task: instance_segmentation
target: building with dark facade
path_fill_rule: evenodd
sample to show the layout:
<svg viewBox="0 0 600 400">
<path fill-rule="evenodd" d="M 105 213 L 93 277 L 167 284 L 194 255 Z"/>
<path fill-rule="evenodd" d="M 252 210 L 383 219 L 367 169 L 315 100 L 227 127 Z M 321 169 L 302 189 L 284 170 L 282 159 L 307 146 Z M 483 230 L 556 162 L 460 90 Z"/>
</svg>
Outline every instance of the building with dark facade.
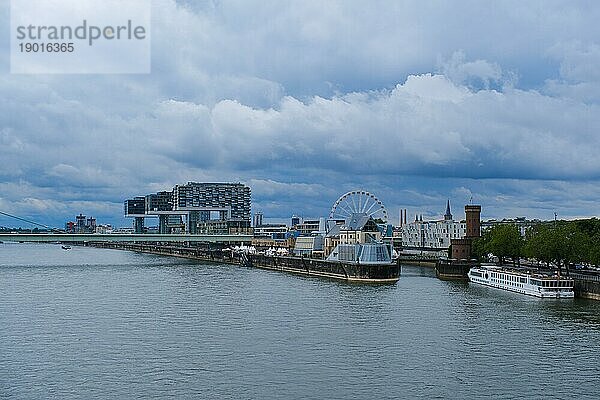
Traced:
<svg viewBox="0 0 600 400">
<path fill-rule="evenodd" d="M 125 200 L 124 205 L 124 213 L 125 217 L 130 217 L 134 218 L 134 232 L 139 234 L 144 232 L 144 218 L 146 215 L 145 197 L 139 196 L 132 199 Z"/>
<path fill-rule="evenodd" d="M 155 194 L 150 194 L 145 196 L 145 211 L 149 213 L 156 212 L 169 212 L 173 210 L 173 192 L 167 191 L 163 191 Z"/>
<path fill-rule="evenodd" d="M 170 191 L 164 191 L 140 197 L 136 197 L 125 201 L 125 217 L 135 217 L 135 230 L 138 234 L 143 232 L 143 221 L 145 217 L 159 217 L 159 233 L 165 234 L 180 229 L 182 218 L 185 218 L 185 232 L 193 234 L 199 233 L 222 234 L 251 233 L 251 193 L 250 188 L 240 183 L 206 183 L 188 182 L 187 184 L 177 185 Z"/>
<path fill-rule="evenodd" d="M 464 238 L 451 240 L 451 256 L 453 259 L 464 260 L 468 260 L 471 258 L 472 250 L 472 240 L 481 236 L 480 224 L 481 205 L 474 205 L 470 204 L 465 206 L 466 228 L 466 234 Z"/>
<path fill-rule="evenodd" d="M 96 230 L 97 225 L 96 223 L 96 219 L 92 217 L 88 218 L 84 215 L 80 213 L 75 219 L 75 222 L 69 221 L 65 223 L 65 232 L 70 233 L 81 233 L 79 234 L 94 233 Z"/>
<path fill-rule="evenodd" d="M 261 212 L 256 212 L 254 215 L 253 227 L 259 227 L 263 225 L 263 213 Z"/>
</svg>

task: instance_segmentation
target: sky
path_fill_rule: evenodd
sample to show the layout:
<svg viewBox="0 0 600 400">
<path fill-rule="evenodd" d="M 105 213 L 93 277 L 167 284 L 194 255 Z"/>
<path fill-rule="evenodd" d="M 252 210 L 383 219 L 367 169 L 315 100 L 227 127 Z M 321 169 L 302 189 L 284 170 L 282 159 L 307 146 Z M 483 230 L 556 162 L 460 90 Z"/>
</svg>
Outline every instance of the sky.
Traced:
<svg viewBox="0 0 600 400">
<path fill-rule="evenodd" d="M 0 210 L 57 227 L 81 213 L 121 227 L 131 223 L 123 218 L 123 199 L 171 188 L 186 181 L 244 182 L 252 188 L 253 211 L 262 211 L 269 221 L 285 221 L 293 214 L 309 217 L 326 216 L 336 199 L 349 190 L 369 190 L 384 203 L 393 223 L 397 223 L 399 209 L 407 209 L 409 220 L 422 213 L 424 219 L 441 218 L 449 198 L 456 218 L 463 218 L 462 206 L 471 200 L 483 206 L 482 218 L 528 217 L 545 219 L 599 216 L 600 207 L 600 3 L 596 1 L 367 1 L 297 0 L 196 1 L 152 0 L 151 74 L 10 75 L 10 1 L 0 0 Z M 21 224 L 0 216 L 0 227 Z"/>
</svg>

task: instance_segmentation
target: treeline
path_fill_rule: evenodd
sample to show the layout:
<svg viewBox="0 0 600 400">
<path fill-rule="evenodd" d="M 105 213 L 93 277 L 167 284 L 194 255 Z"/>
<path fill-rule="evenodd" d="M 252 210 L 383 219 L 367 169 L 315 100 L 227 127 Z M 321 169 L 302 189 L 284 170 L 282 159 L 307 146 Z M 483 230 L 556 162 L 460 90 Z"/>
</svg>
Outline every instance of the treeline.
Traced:
<svg viewBox="0 0 600 400">
<path fill-rule="evenodd" d="M 600 220 L 593 218 L 592 219 L 568 221 L 544 222 L 528 229 L 524 237 L 522 237 L 519 228 L 513 224 L 499 224 L 484 232 L 481 238 L 476 239 L 473 243 L 473 255 L 481 261 L 486 261 L 490 253 L 498 258 L 500 263 L 504 263 L 508 258 L 517 263 L 522 257 L 534 259 L 547 264 L 552 263 L 560 267 L 572 264 L 588 264 L 596 266 L 600 265 Z"/>
<path fill-rule="evenodd" d="M 10 233 L 14 232 L 23 233 L 40 233 L 49 232 L 49 230 L 45 229 L 34 228 L 32 229 L 26 228 L 28 229 L 22 228 L 18 228 L 0 227 L 0 233 Z"/>
</svg>

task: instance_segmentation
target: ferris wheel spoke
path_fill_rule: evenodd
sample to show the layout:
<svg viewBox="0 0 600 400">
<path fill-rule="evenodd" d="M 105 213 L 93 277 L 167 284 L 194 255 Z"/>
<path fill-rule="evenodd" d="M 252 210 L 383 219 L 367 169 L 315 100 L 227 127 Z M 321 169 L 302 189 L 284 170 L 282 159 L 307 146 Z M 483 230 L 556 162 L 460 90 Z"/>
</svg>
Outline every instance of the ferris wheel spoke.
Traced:
<svg viewBox="0 0 600 400">
<path fill-rule="evenodd" d="M 370 208 L 364 211 L 364 212 L 368 214 L 371 210 L 377 203 L 375 202 L 369 207 Z"/>
<path fill-rule="evenodd" d="M 363 198 L 362 194 L 360 198 L 360 203 L 359 210 L 362 214 L 363 213 L 368 204 L 369 200 L 368 198 Z"/>
<path fill-rule="evenodd" d="M 350 216 L 354 211 L 353 212 L 352 208 L 348 208 L 350 207 L 345 205 L 340 205 L 342 210 L 346 212 L 346 213 L 350 215 L 347 216 Z"/>
<path fill-rule="evenodd" d="M 332 209 L 330 214 L 333 216 L 338 215 L 343 216 L 351 212 L 345 204 L 345 203 L 338 200 Z"/>
<path fill-rule="evenodd" d="M 366 215 L 372 216 L 380 212 L 382 210 L 380 209 L 376 209 Z"/>
<path fill-rule="evenodd" d="M 355 196 L 351 196 L 352 208 L 353 211 L 356 212 L 357 212 L 358 208 L 357 208 Z"/>
</svg>

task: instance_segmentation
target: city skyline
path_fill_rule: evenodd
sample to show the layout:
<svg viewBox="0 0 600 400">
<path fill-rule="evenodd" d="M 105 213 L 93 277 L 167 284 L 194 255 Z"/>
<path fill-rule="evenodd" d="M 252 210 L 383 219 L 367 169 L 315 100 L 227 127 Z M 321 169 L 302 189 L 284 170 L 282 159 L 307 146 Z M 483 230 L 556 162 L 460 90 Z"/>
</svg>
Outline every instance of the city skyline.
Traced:
<svg viewBox="0 0 600 400">
<path fill-rule="evenodd" d="M 123 200 L 142 193 L 151 193 L 186 182 L 242 182 L 252 188 L 252 211 L 263 211 L 266 220 L 287 220 L 294 214 L 310 217 L 326 216 L 334 201 L 346 191 L 361 189 L 374 193 L 384 202 L 394 223 L 400 208 L 432 218 L 443 215 L 448 197 L 455 213 L 471 200 L 483 206 L 482 218 L 526 217 L 539 219 L 591 217 L 600 215 L 600 160 L 596 155 L 600 140 L 595 131 L 600 121 L 599 26 L 600 7 L 591 2 L 464 3 L 376 2 L 366 9 L 363 2 L 199 2 L 167 0 L 153 3 L 151 75 L 10 75 L 9 34 L 0 35 L 0 89 L 3 93 L 0 118 L 0 210 L 59 228 L 68 217 L 82 213 L 118 227 L 127 224 L 122 211 Z M 0 20 L 10 26 L 10 2 L 0 4 Z M 0 216 L 0 225 L 14 226 L 13 221 Z"/>
</svg>

